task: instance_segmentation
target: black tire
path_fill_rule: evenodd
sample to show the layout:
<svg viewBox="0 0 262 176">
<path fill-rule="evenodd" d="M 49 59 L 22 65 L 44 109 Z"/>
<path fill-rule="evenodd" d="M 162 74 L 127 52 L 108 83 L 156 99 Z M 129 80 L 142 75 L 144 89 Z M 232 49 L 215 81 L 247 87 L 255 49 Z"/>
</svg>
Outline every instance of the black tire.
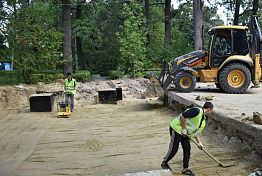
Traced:
<svg viewBox="0 0 262 176">
<path fill-rule="evenodd" d="M 188 72 L 181 72 L 176 75 L 174 83 L 178 91 L 183 92 L 191 92 L 195 87 L 196 83 L 196 79 L 194 75 L 192 73 Z"/>
<path fill-rule="evenodd" d="M 215 84 L 217 88 L 221 88 L 220 84 L 219 83 L 215 83 Z"/>
<path fill-rule="evenodd" d="M 240 63 L 233 63 L 228 65 L 223 68 L 219 75 L 219 82 L 222 89 L 223 90 L 228 93 L 237 94 L 243 93 L 249 86 L 251 82 L 251 74 L 248 68 L 244 65 Z"/>
</svg>

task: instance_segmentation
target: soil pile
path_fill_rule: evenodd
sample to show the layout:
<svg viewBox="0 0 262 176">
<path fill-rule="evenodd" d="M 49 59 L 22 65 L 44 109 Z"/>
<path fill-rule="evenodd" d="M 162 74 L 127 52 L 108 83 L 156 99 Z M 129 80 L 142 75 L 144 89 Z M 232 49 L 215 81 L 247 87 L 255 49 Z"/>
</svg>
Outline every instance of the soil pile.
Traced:
<svg viewBox="0 0 262 176">
<path fill-rule="evenodd" d="M 33 87 L 24 85 L 19 85 L 17 86 L 1 86 L 0 89 L 0 95 L 1 99 L 0 104 L 0 109 L 20 109 L 28 106 L 29 105 L 29 101 L 28 97 L 33 94 L 35 94 L 36 86 Z"/>
<path fill-rule="evenodd" d="M 64 89 L 64 80 L 58 80 L 54 83 L 48 84 L 41 82 L 37 84 L 33 85 L 28 85 L 22 84 L 15 86 L 0 86 L 0 96 L 1 100 L 0 105 L 0 109 L 21 109 L 29 106 L 29 99 L 31 95 L 38 93 L 62 93 Z M 103 81 L 92 81 L 84 83 L 77 82 L 77 93 L 75 96 L 75 101 L 82 100 L 86 100 L 90 102 L 94 102 L 94 97 L 97 93 L 98 90 L 104 89 L 108 89 L 117 86 L 110 80 Z M 140 98 L 140 91 L 145 90 L 149 84 L 149 80 L 144 78 L 140 78 L 130 79 L 125 78 L 121 80 L 123 83 L 134 96 L 136 98 Z"/>
<path fill-rule="evenodd" d="M 21 109 L 29 106 L 29 97 L 34 94 L 38 93 L 51 92 L 56 92 L 63 91 L 63 86 L 62 81 L 58 80 L 59 81 L 51 84 L 46 84 L 42 82 L 39 83 L 34 85 L 28 85 L 22 84 L 14 86 L 0 86 L 0 94 L 1 100 L 0 105 L 0 109 Z"/>
</svg>

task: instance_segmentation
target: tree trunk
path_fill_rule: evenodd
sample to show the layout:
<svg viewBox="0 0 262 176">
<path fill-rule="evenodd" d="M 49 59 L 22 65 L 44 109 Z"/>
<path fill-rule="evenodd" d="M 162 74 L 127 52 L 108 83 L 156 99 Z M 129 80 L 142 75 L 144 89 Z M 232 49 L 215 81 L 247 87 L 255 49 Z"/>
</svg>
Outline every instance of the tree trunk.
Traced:
<svg viewBox="0 0 262 176">
<path fill-rule="evenodd" d="M 194 18 L 194 49 L 197 50 L 201 49 L 202 47 L 202 34 L 203 18 L 203 14 L 202 9 L 201 0 L 193 0 L 193 4 Z"/>
<path fill-rule="evenodd" d="M 78 65 L 80 68 L 80 70 L 83 70 L 84 68 L 83 56 L 82 49 L 81 38 L 82 37 L 78 36 L 76 38 L 77 51 L 78 59 Z M 76 19 L 81 19 L 81 4 L 78 4 L 76 8 L 77 10 L 77 14 Z"/>
<path fill-rule="evenodd" d="M 171 45 L 171 15 L 170 11 L 171 5 L 171 0 L 165 0 L 165 41 L 167 45 Z"/>
<path fill-rule="evenodd" d="M 259 0 L 253 0 L 253 8 L 252 12 L 253 10 L 252 14 L 255 15 L 258 10 L 258 8 Z"/>
<path fill-rule="evenodd" d="M 146 14 L 147 27 L 149 30 L 150 23 L 149 25 L 150 19 L 150 15 L 149 4 L 149 0 L 145 0 L 145 4 Z M 147 41 L 146 46 L 149 46 L 150 42 L 150 35 L 151 34 L 147 33 Z"/>
<path fill-rule="evenodd" d="M 15 43 L 15 35 L 17 34 L 13 33 L 13 38 L 12 51 L 11 60 L 12 58 L 11 63 L 11 71 L 13 71 L 14 57 Z M 17 19 L 16 1 L 17 0 L 14 0 L 13 3 L 13 12 L 15 23 Z M 14 24 L 13 27 L 13 31 L 16 31 L 15 26 Z"/>
<path fill-rule="evenodd" d="M 70 0 L 62 0 L 62 17 L 63 35 L 64 33 L 63 42 L 63 59 L 66 60 L 66 63 L 64 63 L 63 68 L 64 77 L 66 77 L 66 75 L 69 71 L 71 74 L 73 70 L 72 65 L 72 57 L 71 40 L 71 22 L 70 5 Z"/>
<path fill-rule="evenodd" d="M 240 5 L 239 1 L 236 1 L 235 13 L 234 18 L 234 25 L 238 25 L 239 19 L 239 13 Z"/>
</svg>

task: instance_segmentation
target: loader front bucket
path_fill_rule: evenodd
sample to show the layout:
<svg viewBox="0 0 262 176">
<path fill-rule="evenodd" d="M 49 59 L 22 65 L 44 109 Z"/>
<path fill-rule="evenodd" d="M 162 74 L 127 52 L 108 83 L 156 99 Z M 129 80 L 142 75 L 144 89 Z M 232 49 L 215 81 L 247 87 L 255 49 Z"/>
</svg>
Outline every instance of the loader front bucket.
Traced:
<svg viewBox="0 0 262 176">
<path fill-rule="evenodd" d="M 151 85 L 150 84 L 144 92 L 141 92 L 141 98 L 150 98 L 159 97 L 164 95 L 164 91 L 160 84 L 155 75 L 150 75 L 149 78 Z"/>
</svg>

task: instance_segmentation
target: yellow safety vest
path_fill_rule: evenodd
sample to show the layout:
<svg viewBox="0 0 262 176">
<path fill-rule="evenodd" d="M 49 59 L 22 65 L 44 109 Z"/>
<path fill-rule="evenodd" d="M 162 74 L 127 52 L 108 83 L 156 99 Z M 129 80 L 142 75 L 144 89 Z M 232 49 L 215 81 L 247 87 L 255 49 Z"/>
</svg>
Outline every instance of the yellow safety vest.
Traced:
<svg viewBox="0 0 262 176">
<path fill-rule="evenodd" d="M 199 108 L 200 110 L 199 114 L 197 116 L 190 118 L 186 118 L 186 122 L 185 120 L 187 130 L 190 136 L 194 138 L 195 137 L 199 135 L 199 134 L 204 128 L 206 124 L 205 117 L 204 118 L 202 122 L 201 127 L 200 125 L 203 114 L 204 113 L 202 108 Z M 180 114 L 178 117 L 173 120 L 170 124 L 171 127 L 178 133 L 182 135 L 182 127 L 180 119 Z M 186 111 L 189 110 L 188 108 Z"/>
<path fill-rule="evenodd" d="M 72 94 L 72 90 L 74 95 L 76 92 L 76 90 L 73 91 L 74 87 L 76 84 L 75 78 L 74 80 L 73 77 L 69 83 L 68 78 L 66 78 L 65 81 L 65 88 L 66 86 L 65 94 Z"/>
</svg>

